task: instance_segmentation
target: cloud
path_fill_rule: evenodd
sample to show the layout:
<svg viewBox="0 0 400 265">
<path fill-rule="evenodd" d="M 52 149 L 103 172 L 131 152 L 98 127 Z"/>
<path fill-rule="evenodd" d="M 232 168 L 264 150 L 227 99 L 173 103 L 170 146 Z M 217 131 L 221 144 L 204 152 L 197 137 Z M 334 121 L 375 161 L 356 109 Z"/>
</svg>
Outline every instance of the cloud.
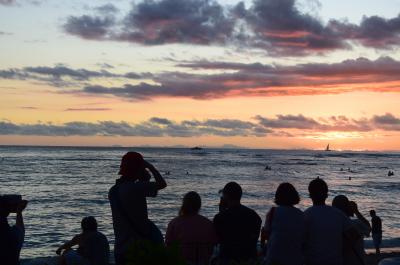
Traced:
<svg viewBox="0 0 400 265">
<path fill-rule="evenodd" d="M 31 110 L 35 110 L 39 109 L 39 108 L 31 106 L 23 106 L 19 107 L 20 109 Z"/>
<path fill-rule="evenodd" d="M 256 136 L 258 137 L 265 136 L 269 131 L 260 127 L 256 124 L 243 128 L 234 128 L 231 126 L 224 126 L 227 122 L 231 124 L 236 123 L 240 124 L 241 121 L 235 120 L 212 120 L 211 125 L 209 120 L 198 122 L 192 124 L 188 121 L 178 122 L 171 121 L 164 118 L 154 117 L 146 121 L 135 124 L 130 124 L 126 122 L 101 121 L 96 123 L 80 122 L 70 122 L 60 125 L 37 123 L 39 124 L 15 124 L 9 121 L 0 121 L 0 135 L 30 135 L 53 136 L 91 136 L 95 135 L 108 136 L 127 136 L 158 137 L 166 136 L 175 137 L 187 137 L 211 135 L 224 137 L 231 136 Z"/>
<path fill-rule="evenodd" d="M 115 23 L 114 18 L 110 16 L 103 17 L 99 16 L 92 16 L 84 15 L 78 17 L 70 16 L 67 20 L 67 22 L 63 25 L 64 31 L 72 35 L 78 36 L 84 39 L 93 40 L 97 40 L 104 39 L 109 30 Z"/>
<path fill-rule="evenodd" d="M 0 70 L 0 78 L 6 79 L 27 80 L 32 80 L 45 82 L 57 87 L 62 87 L 74 85 L 75 86 L 80 84 L 84 81 L 88 81 L 94 79 L 104 78 L 123 79 L 145 79 L 153 77 L 151 73 L 139 73 L 131 72 L 120 74 L 110 72 L 104 69 L 96 71 L 85 69 L 75 69 L 62 65 L 57 65 L 53 67 L 45 66 L 26 67 L 18 69 L 14 68 L 4 70 Z M 105 68 L 113 68 L 111 65 L 107 64 L 102 67 Z M 71 79 L 76 82 L 71 83 Z"/>
<path fill-rule="evenodd" d="M 64 66 L 58 66 L 52 67 L 40 66 L 38 67 L 27 67 L 23 69 L 26 73 L 50 76 L 56 79 L 60 79 L 62 77 L 69 77 L 76 80 L 89 80 L 90 78 L 109 77 L 116 77 L 119 75 L 112 74 L 105 70 L 99 71 L 92 71 L 84 69 L 72 69 L 68 67 Z"/>
<path fill-rule="evenodd" d="M 59 88 L 65 88 L 62 92 L 83 95 L 114 96 L 126 100 L 149 100 L 162 97 L 175 97 L 199 99 L 199 100 L 225 98 L 242 96 L 247 97 L 291 96 L 337 94 L 359 91 L 384 92 L 400 92 L 400 62 L 390 57 L 382 57 L 372 60 L 361 57 L 336 63 L 309 63 L 293 65 L 286 65 L 253 63 L 249 64 L 232 62 L 204 61 L 181 62 L 176 64 L 177 68 L 185 71 L 153 73 L 138 73 L 134 72 L 120 73 L 114 73 L 104 69 L 97 71 L 85 69 L 74 69 L 61 64 L 53 67 L 43 66 L 4 69 L 0 71 L 0 78 L 6 79 L 29 80 L 44 82 Z M 100 85 L 95 83 L 104 78 L 112 84 L 118 81 L 117 85 Z"/>
<path fill-rule="evenodd" d="M 154 117 L 150 119 L 150 122 L 157 124 L 166 125 L 171 125 L 173 122 L 167 119 L 163 118 Z"/>
<path fill-rule="evenodd" d="M 396 117 L 393 114 L 387 113 L 383 115 L 375 115 L 372 119 L 374 123 L 378 127 L 385 130 L 391 130 L 400 131 L 400 118 Z"/>
<path fill-rule="evenodd" d="M 269 117 L 256 116 L 252 121 L 233 119 L 184 120 L 179 122 L 160 117 L 153 117 L 145 121 L 133 124 L 122 121 L 118 122 L 110 121 L 100 121 L 95 123 L 75 121 L 57 125 L 50 123 L 22 124 L 17 124 L 10 121 L 0 121 L 0 135 L 29 135 L 52 136 L 129 136 L 152 137 L 189 137 L 208 136 L 233 137 L 239 136 L 244 137 L 263 137 L 267 136 L 282 137 L 301 137 L 317 133 L 344 132 L 353 133 L 351 132 L 364 133 L 378 130 L 387 131 L 400 131 L 400 118 L 388 113 L 382 115 L 375 115 L 370 118 L 364 118 L 354 119 L 344 116 L 334 116 L 326 118 L 315 118 L 307 117 L 301 114 L 295 115 L 277 115 L 273 118 Z"/>
<path fill-rule="evenodd" d="M 17 3 L 18 1 L 20 5 L 21 3 L 22 2 L 26 2 L 30 4 L 38 6 L 42 4 L 43 1 L 41 0 L 27 0 L 23 1 L 11 0 L 0 0 L 0 5 L 4 5 L 8 6 L 15 5 L 19 4 Z"/>
<path fill-rule="evenodd" d="M 113 69 L 114 67 L 113 65 L 106 63 L 97 63 L 96 65 L 100 67 L 100 68 L 107 69 Z"/>
<path fill-rule="evenodd" d="M 16 3 L 16 1 L 14 0 L 0 0 L 0 5 L 12 5 Z"/>
<path fill-rule="evenodd" d="M 110 3 L 104 5 L 93 8 L 98 12 L 105 15 L 111 15 L 116 13 L 119 12 L 119 9 L 114 5 Z"/>
<path fill-rule="evenodd" d="M 7 79 L 18 79 L 23 80 L 27 78 L 28 76 L 27 74 L 22 72 L 17 69 L 9 69 L 7 70 L 0 70 L 0 78 Z"/>
<path fill-rule="evenodd" d="M 106 111 L 111 110 L 113 109 L 107 108 L 68 108 L 63 111 Z"/>
<path fill-rule="evenodd" d="M 325 26 L 320 20 L 308 14 L 303 14 L 297 9 L 295 0 L 255 0 L 250 8 L 246 10 L 243 6 L 241 12 L 243 18 L 248 24 L 253 31 L 254 35 L 250 37 L 250 41 L 254 46 L 266 49 L 272 54 L 287 55 L 294 55 L 313 52 L 320 52 L 342 48 L 347 48 L 348 46 L 329 26 Z"/>
<path fill-rule="evenodd" d="M 157 78 L 161 84 L 151 84 L 142 82 L 136 85 L 126 84 L 120 87 L 107 87 L 99 85 L 89 85 L 84 87 L 81 92 L 88 94 L 107 95 L 112 95 L 127 100 L 150 100 L 159 97 L 186 97 L 198 99 L 218 98 L 223 96 L 223 90 L 229 90 L 229 87 L 226 87 L 217 83 L 206 80 L 202 80 L 201 77 L 191 75 L 179 74 L 181 76 L 170 76 L 171 79 L 167 79 L 169 75 Z M 188 77 L 185 81 L 183 76 Z"/>
<path fill-rule="evenodd" d="M 234 21 L 226 15 L 223 7 L 215 1 L 211 0 L 162 0 L 160 1 L 144 1 L 134 5 L 125 17 L 116 21 L 113 16 L 113 12 L 108 12 L 104 15 L 96 15 L 70 16 L 67 20 L 63 27 L 65 32 L 85 39 L 96 40 L 106 40 L 125 41 L 139 43 L 147 45 L 153 45 L 175 43 L 207 44 L 214 43 L 220 44 L 226 42 L 233 30 L 234 25 Z M 104 6 L 100 9 L 111 9 Z"/>
<path fill-rule="evenodd" d="M 389 19 L 377 16 L 369 16 L 371 17 L 364 16 L 360 24 L 358 25 L 346 22 L 335 21 L 335 20 L 330 21 L 330 27 L 335 29 L 340 35 L 344 39 L 353 40 L 364 46 L 369 47 L 380 49 L 389 49 L 400 45 L 400 14 L 396 17 Z"/>
<path fill-rule="evenodd" d="M 400 130 L 400 120 L 391 114 L 386 114 L 382 116 L 377 115 L 370 118 L 366 118 L 352 119 L 342 115 L 316 119 L 299 114 L 297 115 L 278 115 L 274 118 L 263 117 L 258 115 L 254 118 L 263 126 L 272 129 L 293 129 L 306 131 L 325 132 L 367 132 L 375 130 L 379 130 L 396 131 Z M 390 126 L 383 126 L 384 120 L 391 121 Z"/>
<path fill-rule="evenodd" d="M 70 16 L 64 26 L 64 32 L 84 39 L 97 40 L 105 40 L 131 42 L 146 45 L 158 45 L 175 43 L 201 45 L 231 45 L 249 48 L 260 48 L 275 56 L 297 56 L 315 53 L 323 53 L 339 49 L 351 49 L 353 43 L 369 47 L 384 49 L 400 46 L 400 16 L 389 19 L 377 16 L 364 17 L 360 24 L 356 24 L 332 19 L 325 23 L 314 15 L 301 12 L 298 8 L 296 0 L 254 0 L 248 9 L 242 1 L 233 6 L 223 6 L 214 0 L 153 0 L 143 1 L 133 4 L 131 10 L 122 17 L 115 17 L 115 7 L 107 5 L 98 7 L 98 11 L 106 10 L 95 15 Z"/>
<path fill-rule="evenodd" d="M 8 32 L 0 31 L 0 36 L 4 35 L 3 36 L 9 35 L 13 35 L 13 34 Z"/>
<path fill-rule="evenodd" d="M 319 123 L 313 119 L 312 118 L 308 118 L 302 115 L 277 115 L 277 118 L 265 118 L 260 116 L 256 116 L 256 119 L 259 120 L 260 124 L 264 126 L 264 127 L 273 128 L 286 128 L 307 129 L 313 129 L 319 126 Z"/>
<path fill-rule="evenodd" d="M 87 85 L 81 91 L 88 94 L 111 95 L 125 99 L 147 100 L 159 97 L 185 97 L 197 99 L 210 99 L 240 96 L 287 96 L 336 94 L 357 91 L 400 92 L 400 62 L 388 57 L 382 57 L 375 60 L 363 58 L 348 60 L 338 63 L 314 63 L 300 64 L 292 66 L 233 63 L 227 62 L 209 62 L 205 61 L 181 63 L 176 66 L 198 70 L 223 70 L 223 72 L 203 74 L 199 73 L 168 72 L 154 75 L 152 79 L 153 83 L 143 82 L 135 85 L 127 84 L 115 87 L 109 87 L 97 85 Z"/>
<path fill-rule="evenodd" d="M 225 15 L 223 7 L 215 1 L 211 0 L 163 0 L 159 1 L 144 1 L 134 6 L 124 20 L 124 30 L 118 38 L 122 40 L 148 44 L 185 43 L 201 44 L 220 43 L 226 42 L 233 30 L 233 21 Z"/>
</svg>

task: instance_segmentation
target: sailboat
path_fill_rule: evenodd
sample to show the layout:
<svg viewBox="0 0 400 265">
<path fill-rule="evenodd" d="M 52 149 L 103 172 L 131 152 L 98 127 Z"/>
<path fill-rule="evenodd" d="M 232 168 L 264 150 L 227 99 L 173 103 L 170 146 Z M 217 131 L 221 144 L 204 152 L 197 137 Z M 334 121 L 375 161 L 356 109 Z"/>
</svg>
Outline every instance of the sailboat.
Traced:
<svg viewBox="0 0 400 265">
<path fill-rule="evenodd" d="M 332 151 L 330 149 L 330 145 L 328 144 L 325 150 L 326 151 Z"/>
</svg>

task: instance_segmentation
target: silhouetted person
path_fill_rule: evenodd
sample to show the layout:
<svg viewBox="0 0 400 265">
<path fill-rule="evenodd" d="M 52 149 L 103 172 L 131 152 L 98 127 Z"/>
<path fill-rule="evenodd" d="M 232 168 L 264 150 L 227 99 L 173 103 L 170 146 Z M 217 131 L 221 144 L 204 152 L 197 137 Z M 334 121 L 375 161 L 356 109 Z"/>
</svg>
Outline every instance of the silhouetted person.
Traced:
<svg viewBox="0 0 400 265">
<path fill-rule="evenodd" d="M 372 228 L 372 237 L 375 249 L 376 249 L 376 254 L 380 254 L 380 247 L 382 240 L 382 225 L 381 218 L 377 216 L 375 210 L 371 210 L 370 212 Z"/>
<path fill-rule="evenodd" d="M 109 265 L 109 254 L 110 250 L 108 241 L 105 235 L 97 230 L 97 222 L 95 218 L 91 216 L 82 219 L 81 224 L 82 233 L 75 236 L 69 241 L 60 246 L 56 251 L 57 255 L 61 255 L 60 262 L 61 265 L 87 264 L 92 265 Z M 76 251 L 71 248 L 74 246 L 78 246 Z"/>
<path fill-rule="evenodd" d="M 257 259 L 257 244 L 262 221 L 258 214 L 253 210 L 245 206 L 240 203 L 242 192 L 240 185 L 235 182 L 231 182 L 226 184 L 222 191 L 222 195 L 220 203 L 220 212 L 215 216 L 213 221 L 216 231 L 220 248 L 219 257 L 221 265 L 229 264 L 232 262 L 236 262 L 251 261 Z"/>
<path fill-rule="evenodd" d="M 325 181 L 319 178 L 316 178 L 310 182 L 308 189 L 313 205 L 304 212 L 306 225 L 306 249 L 305 256 L 307 265 L 343 265 L 343 244 L 344 236 L 349 238 L 351 240 L 356 240 L 358 235 L 347 216 L 339 210 L 325 204 L 325 202 L 328 196 L 328 187 Z"/>
<path fill-rule="evenodd" d="M 179 212 L 179 216 L 173 219 L 168 225 L 165 237 L 165 244 L 170 245 L 177 242 L 180 246 L 181 252 L 183 256 L 190 265 L 208 265 L 215 245 L 217 241 L 213 223 L 205 217 L 199 214 L 201 206 L 201 199 L 198 193 L 191 191 L 186 194 L 183 199 L 182 205 Z"/>
<path fill-rule="evenodd" d="M 134 152 L 129 152 L 122 157 L 119 174 L 122 176 L 117 180 L 115 185 L 109 190 L 109 198 L 111 206 L 115 239 L 114 256 L 115 254 L 116 265 L 124 264 L 127 248 L 134 242 L 138 240 L 148 240 L 157 243 L 163 243 L 163 238 L 160 231 L 150 219 L 149 221 L 148 214 L 146 197 L 156 197 L 158 190 L 163 189 L 167 186 L 166 182 L 156 168 L 144 159 L 141 154 Z M 154 177 L 155 182 L 150 181 L 151 176 L 148 169 Z"/>
<path fill-rule="evenodd" d="M 23 220 L 22 211 L 27 207 L 27 201 L 19 199 L 17 200 L 11 200 L 0 195 L 0 264 L 5 265 L 18 265 L 20 252 L 24 241 L 25 232 L 25 228 Z M 10 213 L 16 213 L 16 222 L 14 226 L 10 226 L 8 222 L 8 217 Z"/>
<path fill-rule="evenodd" d="M 344 253 L 343 251 L 344 259 L 344 265 L 365 265 L 365 257 L 364 242 L 363 238 L 369 236 L 370 230 L 371 230 L 370 225 L 367 219 L 359 212 L 357 204 L 353 201 L 349 201 L 347 197 L 343 195 L 339 195 L 334 198 L 332 202 L 332 206 L 342 211 L 345 215 L 349 217 L 352 225 L 357 232 L 359 237 L 358 239 L 354 241 L 348 240 L 344 237 Z M 356 218 L 352 218 L 355 214 Z"/>
<path fill-rule="evenodd" d="M 285 265 L 300 265 L 304 264 L 304 258 L 303 251 L 305 236 L 305 222 L 303 212 L 294 206 L 300 202 L 300 198 L 298 193 L 292 184 L 288 183 L 283 183 L 278 186 L 275 195 L 275 202 L 279 207 L 272 207 L 266 217 L 266 221 L 261 233 L 261 238 L 268 240 L 266 256 L 265 261 L 265 265 L 272 265 L 276 264 Z"/>
</svg>

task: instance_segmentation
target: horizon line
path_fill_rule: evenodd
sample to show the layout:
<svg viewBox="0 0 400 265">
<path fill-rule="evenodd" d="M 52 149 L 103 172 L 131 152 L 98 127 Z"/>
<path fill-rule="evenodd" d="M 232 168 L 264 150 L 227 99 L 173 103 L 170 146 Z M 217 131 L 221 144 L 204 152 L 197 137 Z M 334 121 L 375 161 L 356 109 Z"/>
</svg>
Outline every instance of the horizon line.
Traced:
<svg viewBox="0 0 400 265">
<path fill-rule="evenodd" d="M 200 147 L 204 149 L 218 149 L 249 150 L 271 150 L 280 151 L 278 150 L 287 151 L 318 151 L 325 152 L 325 149 L 320 149 L 298 148 L 258 148 L 239 146 L 208 146 L 204 145 L 194 146 L 179 145 L 163 146 L 152 145 L 134 146 L 112 145 L 59 145 L 50 145 L 20 144 L 22 145 L 14 144 L 0 144 L 0 147 L 39 147 L 62 148 L 120 148 L 124 149 L 131 148 L 155 148 L 178 149 L 189 149 L 195 147 Z M 400 152 L 400 150 L 377 150 L 363 149 L 365 150 L 357 149 L 331 149 L 330 152 Z"/>
</svg>

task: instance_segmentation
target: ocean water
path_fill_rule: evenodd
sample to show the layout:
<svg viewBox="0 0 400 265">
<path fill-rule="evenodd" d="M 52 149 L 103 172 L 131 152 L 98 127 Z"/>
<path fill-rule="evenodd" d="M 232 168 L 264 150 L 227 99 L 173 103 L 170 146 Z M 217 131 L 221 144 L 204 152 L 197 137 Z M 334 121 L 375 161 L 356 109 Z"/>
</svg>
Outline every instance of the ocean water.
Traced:
<svg viewBox="0 0 400 265">
<path fill-rule="evenodd" d="M 368 210 L 375 209 L 383 221 L 384 236 L 383 245 L 387 247 L 400 247 L 400 241 L 400 153 L 356 152 L 332 152 L 297 150 L 258 150 L 208 149 L 197 151 L 186 149 L 162 148 L 110 148 L 76 147 L 27 147 L 1 146 L 0 151 L 0 194 L 20 193 L 30 202 L 24 213 L 26 229 L 25 243 L 21 254 L 21 258 L 32 258 L 54 255 L 58 246 L 80 232 L 80 221 L 85 216 L 91 215 L 96 217 L 99 223 L 99 229 L 114 243 L 110 208 L 107 198 L 108 190 L 116 181 L 121 156 L 130 150 L 141 152 L 145 158 L 154 164 L 164 176 L 168 183 L 168 187 L 160 192 L 158 197 L 148 200 L 150 218 L 164 231 L 169 221 L 177 215 L 183 194 L 194 189 L 202 196 L 202 214 L 210 218 L 214 216 L 218 209 L 219 196 L 218 192 L 228 181 L 236 181 L 241 184 L 244 191 L 243 204 L 255 209 L 264 220 L 266 213 L 273 204 L 274 193 L 280 182 L 290 182 L 295 185 L 301 196 L 300 208 L 305 210 L 311 203 L 307 191 L 308 182 L 318 176 L 326 180 L 330 189 L 329 204 L 335 195 L 344 194 L 358 203 L 360 211 L 369 219 Z M 387 177 L 388 170 L 395 171 L 395 176 Z M 264 170 L 266 165 L 271 166 L 272 170 Z M 367 246 L 371 246 L 370 239 L 366 239 Z M 12 215 L 9 222 L 14 222 Z M 163 173 L 170 171 L 169 176 Z"/>
</svg>

